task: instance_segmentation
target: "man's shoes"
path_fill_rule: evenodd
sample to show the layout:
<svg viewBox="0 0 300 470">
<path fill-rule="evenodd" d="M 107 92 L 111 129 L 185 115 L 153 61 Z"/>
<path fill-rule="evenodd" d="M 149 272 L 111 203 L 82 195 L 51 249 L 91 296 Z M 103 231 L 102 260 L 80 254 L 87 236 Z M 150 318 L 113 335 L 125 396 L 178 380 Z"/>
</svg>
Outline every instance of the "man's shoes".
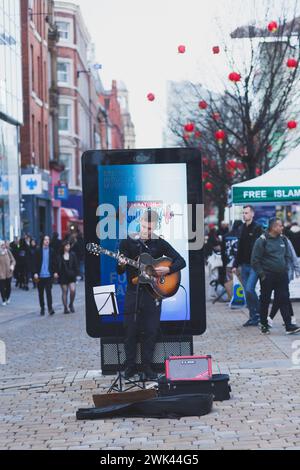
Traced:
<svg viewBox="0 0 300 470">
<path fill-rule="evenodd" d="M 126 380 L 132 378 L 136 373 L 136 367 L 134 366 L 130 366 L 126 367 L 126 368 L 124 372 L 124 377 Z"/>
<path fill-rule="evenodd" d="M 43 309 L 41 309 L 40 314 L 42 316 L 46 315 L 45 314 L 45 310 Z"/>
<path fill-rule="evenodd" d="M 64 314 L 70 314 L 71 313 L 70 310 L 69 311 L 66 307 L 64 310 Z"/>
<path fill-rule="evenodd" d="M 55 314 L 55 312 L 52 308 L 49 312 L 49 316 L 50 314 L 51 316 Z"/>
<path fill-rule="evenodd" d="M 287 328 L 286 329 L 286 334 L 294 334 L 300 332 L 300 327 L 297 325 L 292 324 Z"/>
<path fill-rule="evenodd" d="M 71 313 L 75 313 L 75 310 L 73 304 L 70 304 L 69 307 L 69 309 Z"/>
<path fill-rule="evenodd" d="M 150 367 L 146 367 L 142 373 L 140 378 L 141 378 L 142 381 L 146 381 L 157 380 L 157 373 L 153 371 Z"/>
<path fill-rule="evenodd" d="M 262 325 L 261 328 L 261 332 L 262 334 L 266 335 L 270 334 L 269 327 L 264 325 Z"/>
<path fill-rule="evenodd" d="M 244 327 L 253 326 L 258 326 L 259 322 L 259 320 L 254 320 L 250 319 L 245 323 L 243 325 Z"/>
</svg>

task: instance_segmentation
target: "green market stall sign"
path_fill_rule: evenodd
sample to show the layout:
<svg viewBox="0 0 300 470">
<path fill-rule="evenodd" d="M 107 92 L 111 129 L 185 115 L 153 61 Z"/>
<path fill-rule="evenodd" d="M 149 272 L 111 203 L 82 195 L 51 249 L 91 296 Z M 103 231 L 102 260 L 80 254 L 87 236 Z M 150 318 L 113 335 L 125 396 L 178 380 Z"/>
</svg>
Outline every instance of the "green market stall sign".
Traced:
<svg viewBox="0 0 300 470">
<path fill-rule="evenodd" d="M 289 187 L 279 186 L 262 188 L 264 187 L 243 187 L 232 187 L 232 203 L 247 203 L 272 202 L 276 203 L 285 202 L 290 202 L 295 201 L 300 202 L 300 186 Z"/>
</svg>

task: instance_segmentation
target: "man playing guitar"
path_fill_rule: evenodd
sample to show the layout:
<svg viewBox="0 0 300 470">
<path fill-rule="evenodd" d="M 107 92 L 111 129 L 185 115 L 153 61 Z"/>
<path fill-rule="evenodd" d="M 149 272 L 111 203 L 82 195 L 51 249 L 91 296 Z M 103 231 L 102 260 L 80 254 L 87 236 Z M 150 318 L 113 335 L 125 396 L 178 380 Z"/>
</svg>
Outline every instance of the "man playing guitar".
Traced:
<svg viewBox="0 0 300 470">
<path fill-rule="evenodd" d="M 161 306 L 162 300 L 153 296 L 145 284 L 140 284 L 138 288 L 132 281 L 137 275 L 137 270 L 127 264 L 122 260 L 122 256 L 133 259 L 137 258 L 143 253 L 148 253 L 155 259 L 166 256 L 172 259 L 172 263 L 170 267 L 164 266 L 158 266 L 154 268 L 156 276 L 165 276 L 179 271 L 186 266 L 185 260 L 180 255 L 168 242 L 154 234 L 154 230 L 157 228 L 158 220 L 158 213 L 152 210 L 146 210 L 142 216 L 140 224 L 141 228 L 139 234 L 129 236 L 126 240 L 122 240 L 119 248 L 121 256 L 118 263 L 118 274 L 123 274 L 126 269 L 127 277 L 127 289 L 125 297 L 124 312 L 125 344 L 126 366 L 124 377 L 128 379 L 136 374 L 136 350 L 138 333 L 142 331 L 141 340 L 141 357 L 143 373 L 142 380 L 155 380 L 157 376 L 151 367 L 155 345 L 160 323 Z M 137 291 L 139 287 L 138 297 L 138 305 L 136 305 Z"/>
</svg>

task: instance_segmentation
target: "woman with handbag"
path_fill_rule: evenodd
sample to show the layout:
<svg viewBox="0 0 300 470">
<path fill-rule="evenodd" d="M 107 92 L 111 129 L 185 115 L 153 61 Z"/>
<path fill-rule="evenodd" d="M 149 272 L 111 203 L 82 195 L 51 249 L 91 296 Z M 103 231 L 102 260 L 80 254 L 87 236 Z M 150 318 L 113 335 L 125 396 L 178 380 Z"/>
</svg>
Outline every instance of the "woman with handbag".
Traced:
<svg viewBox="0 0 300 470">
<path fill-rule="evenodd" d="M 59 258 L 59 273 L 60 283 L 62 291 L 62 299 L 64 307 L 64 314 L 75 313 L 74 307 L 74 303 L 76 292 L 76 278 L 79 272 L 78 261 L 75 253 L 71 252 L 71 247 L 70 242 L 67 240 L 63 242 L 62 247 L 63 252 Z M 69 309 L 68 306 L 68 290 L 70 293 Z"/>
<path fill-rule="evenodd" d="M 0 241 L 0 289 L 2 300 L 2 305 L 4 306 L 10 303 L 11 286 L 11 282 L 16 262 L 11 252 L 7 247 L 5 241 Z"/>
</svg>

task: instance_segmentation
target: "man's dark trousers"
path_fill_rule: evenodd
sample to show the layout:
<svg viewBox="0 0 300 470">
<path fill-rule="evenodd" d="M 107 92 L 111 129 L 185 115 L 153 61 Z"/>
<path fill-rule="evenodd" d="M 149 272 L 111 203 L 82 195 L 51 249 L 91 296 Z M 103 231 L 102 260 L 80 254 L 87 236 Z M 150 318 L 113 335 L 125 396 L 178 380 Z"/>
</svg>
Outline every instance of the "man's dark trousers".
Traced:
<svg viewBox="0 0 300 470">
<path fill-rule="evenodd" d="M 289 282 L 287 273 L 283 273 L 267 272 L 266 277 L 261 283 L 261 295 L 260 299 L 261 305 L 261 310 L 260 314 L 261 318 L 261 324 L 264 326 L 268 326 L 268 320 L 267 322 L 268 313 L 268 309 L 270 304 L 272 291 L 274 290 L 274 296 L 280 309 L 286 328 L 290 327 L 291 323 L 291 314 L 289 306 Z"/>
<path fill-rule="evenodd" d="M 46 289 L 47 304 L 49 312 L 50 311 L 52 311 L 52 278 L 48 277 L 50 278 L 40 278 L 38 284 L 38 289 L 40 306 L 43 311 L 45 308 L 44 296 L 44 292 Z"/>
<path fill-rule="evenodd" d="M 147 290 L 145 287 L 140 287 L 139 292 L 139 307 L 136 315 L 135 316 L 136 296 L 136 290 L 128 290 L 125 297 L 124 314 L 125 342 L 126 366 L 129 367 L 136 365 L 136 349 L 138 337 L 140 334 L 141 340 L 141 361 L 144 368 L 150 367 L 153 360 L 153 354 L 154 350 L 160 323 L 161 305 L 161 301 L 156 301 Z"/>
</svg>

